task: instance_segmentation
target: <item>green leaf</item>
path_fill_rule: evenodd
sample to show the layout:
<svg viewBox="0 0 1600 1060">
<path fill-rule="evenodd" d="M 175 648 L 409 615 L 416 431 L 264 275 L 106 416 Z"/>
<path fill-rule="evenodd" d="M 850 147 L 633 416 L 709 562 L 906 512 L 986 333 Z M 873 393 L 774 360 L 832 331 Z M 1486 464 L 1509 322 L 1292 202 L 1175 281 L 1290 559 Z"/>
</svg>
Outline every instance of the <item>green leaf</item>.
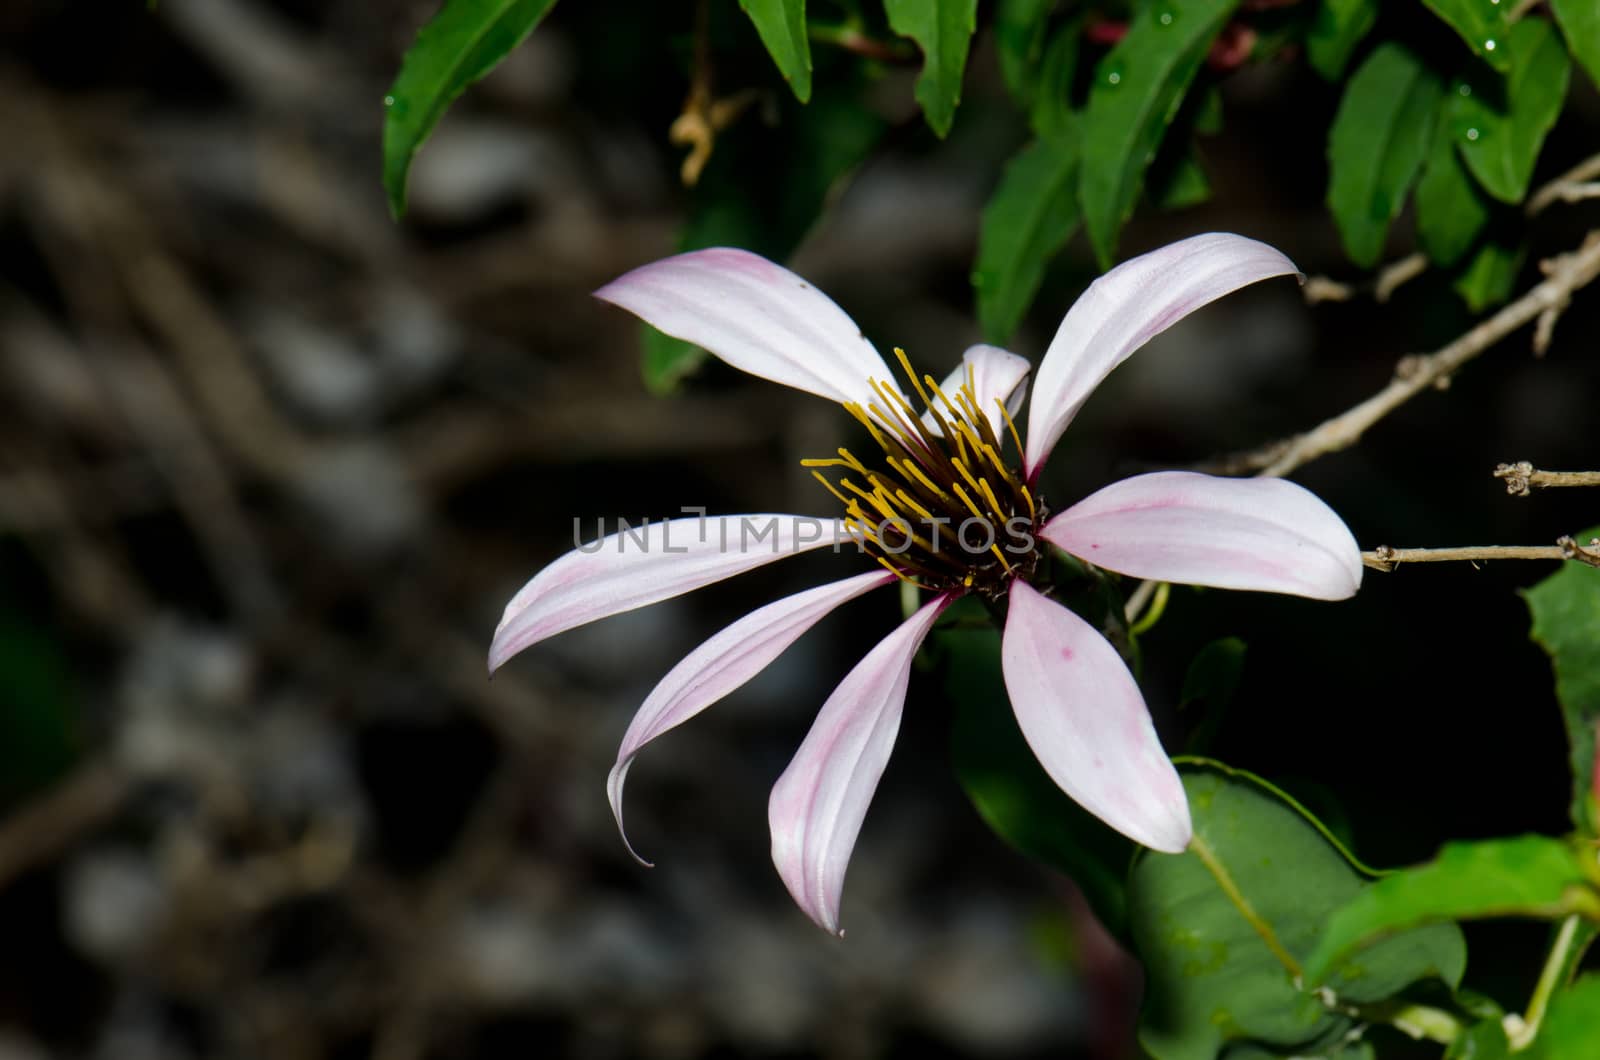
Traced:
<svg viewBox="0 0 1600 1060">
<path fill-rule="evenodd" d="M 1198 148 L 1191 144 L 1184 149 L 1172 151 L 1167 159 L 1158 156 L 1149 173 L 1147 192 L 1151 202 L 1160 210 L 1177 210 L 1200 204 L 1208 200 L 1211 194 L 1210 181 L 1201 163 Z"/>
<path fill-rule="evenodd" d="M 1530 1060 L 1592 1060 L 1600 1054 L 1600 973 L 1591 973 L 1581 977 L 1555 997 L 1532 1046 L 1524 1055 Z"/>
<path fill-rule="evenodd" d="M 996 7 L 993 24 L 994 40 L 1002 75 L 1010 93 L 1020 108 L 1027 109 L 1033 105 L 1043 73 L 1043 63 L 1050 15 L 1056 0 L 1000 0 Z"/>
<path fill-rule="evenodd" d="M 987 339 L 998 343 L 1009 340 L 1036 295 L 1048 263 L 1071 236 L 1080 221 L 1076 193 L 1078 145 L 1069 137 L 1051 140 L 1041 139 L 1025 147 L 1007 166 L 1004 176 L 982 213 L 977 261 L 972 280 L 976 291 L 978 316 Z"/>
<path fill-rule="evenodd" d="M 1134 849 L 1131 842 L 1104 825 L 1062 792 L 1037 762 L 1015 722 L 1000 669 L 1000 632 L 991 628 L 942 628 L 932 637 L 953 709 L 952 752 L 956 775 L 983 820 L 999 836 L 1025 856 L 1067 873 L 1078 884 L 1101 922 L 1117 936 L 1126 931 L 1125 874 Z"/>
<path fill-rule="evenodd" d="M 1532 637 L 1551 657 L 1555 671 L 1557 693 L 1568 734 L 1573 781 L 1572 820 L 1585 835 L 1600 835 L 1600 808 L 1596 804 L 1596 742 L 1600 732 L 1600 569 L 1569 560 L 1558 571 L 1523 593 L 1533 616 Z M 1578 536 L 1585 541 L 1600 534 L 1600 527 Z"/>
<path fill-rule="evenodd" d="M 1039 138 L 1072 137 L 1075 143 L 1081 132 L 1081 119 L 1071 108 L 1072 83 L 1077 70 L 1080 22 L 1074 21 L 1056 31 L 1045 52 L 1039 85 L 1029 115 L 1031 128 Z"/>
<path fill-rule="evenodd" d="M 855 104 L 856 86 L 836 79 L 818 84 L 815 98 L 805 107 L 787 101 L 777 127 L 751 125 L 735 137 L 723 138 L 692 194 L 688 217 L 679 239 L 680 252 L 714 246 L 739 246 L 781 261 L 793 253 L 838 187 L 865 158 L 881 137 L 885 125 L 869 110 Z M 658 394 L 669 393 L 704 361 L 705 353 L 697 347 L 641 324 L 642 372 L 647 388 Z M 752 186 L 770 189 L 760 196 L 749 194 Z"/>
<path fill-rule="evenodd" d="M 1235 1046 L 1223 1054 L 1222 1060 L 1375 1060 L 1376 1055 L 1371 1043 L 1363 1041 L 1349 1042 L 1337 1040 L 1327 1044 L 1326 1048 L 1310 1049 L 1296 1046 L 1292 1051 L 1270 1050 L 1253 1043 Z"/>
<path fill-rule="evenodd" d="M 1507 30 L 1506 5 L 1498 0 L 1423 0 L 1424 4 L 1455 30 L 1476 54 L 1495 69 L 1504 72 L 1511 70 L 1511 62 L 1504 46 Z"/>
<path fill-rule="evenodd" d="M 1356 47 L 1371 29 L 1376 20 L 1378 8 L 1377 0 L 1322 0 L 1306 36 L 1307 53 L 1311 65 L 1321 76 L 1330 81 L 1338 80 Z"/>
<path fill-rule="evenodd" d="M 1593 82 L 1600 86 L 1600 5 L 1596 5 L 1593 0 L 1549 0 L 1549 5 L 1566 39 L 1569 52 L 1584 68 Z"/>
<path fill-rule="evenodd" d="M 1473 313 L 1477 313 L 1506 301 L 1511 294 L 1525 255 L 1525 248 L 1521 243 L 1504 241 L 1501 236 L 1492 236 L 1480 244 L 1477 250 L 1459 272 L 1452 285 Z"/>
<path fill-rule="evenodd" d="M 386 111 L 383 142 L 384 180 L 392 213 L 397 217 L 404 213 L 407 178 L 412 159 L 444 113 L 464 89 L 487 74 L 536 27 L 554 5 L 555 0 L 447 0 L 441 11 L 418 33 L 385 100 Z"/>
<path fill-rule="evenodd" d="M 1168 125 L 1173 121 L 1211 43 L 1236 7 L 1239 0 L 1194 0 L 1186 4 L 1147 4 L 1130 22 L 1126 36 L 1098 63 L 1084 116 L 1080 194 L 1085 224 L 1102 267 L 1111 265 L 1118 233 L 1138 201 L 1147 168 L 1155 157 Z"/>
<path fill-rule="evenodd" d="M 50 629 L 30 616 L 0 605 L 0 812 L 63 776 L 76 758 L 74 727 L 75 714 L 68 660 Z"/>
<path fill-rule="evenodd" d="M 1436 265 L 1451 266 L 1457 263 L 1471 247 L 1487 223 L 1490 215 L 1489 205 L 1456 152 L 1454 132 L 1447 119 L 1438 121 L 1433 139 L 1433 146 L 1415 192 L 1418 240 L 1429 258 Z M 1447 111 L 1452 105 L 1447 97 L 1442 108 Z"/>
<path fill-rule="evenodd" d="M 1147 999 L 1141 1018 L 1139 1041 L 1156 1060 L 1212 1060 L 1226 1042 L 1252 1042 L 1261 1048 L 1312 1046 L 1304 1055 L 1326 1055 L 1353 1022 L 1318 994 L 1297 985 L 1293 972 L 1314 947 L 1326 915 L 1368 887 L 1358 866 L 1312 817 L 1281 792 L 1257 778 L 1214 763 L 1198 762 L 1181 766 L 1195 827 L 1195 840 L 1182 856 L 1141 852 L 1129 876 L 1128 907 L 1132 936 L 1147 973 Z M 1373 947 L 1337 968 L 1330 983 L 1340 1003 L 1366 1004 L 1386 1000 L 1417 981 L 1437 977 L 1453 988 L 1465 967 L 1465 947 L 1458 928 L 1441 925 L 1407 933 Z"/>
<path fill-rule="evenodd" d="M 930 127 L 941 138 L 949 132 L 961 94 L 963 76 L 972 36 L 975 31 L 977 0 L 883 0 L 891 30 L 915 41 L 924 53 L 924 64 L 916 85 L 915 94 Z"/>
<path fill-rule="evenodd" d="M 1424 158 L 1443 89 L 1439 80 L 1416 56 L 1395 42 L 1380 44 L 1350 79 L 1329 132 L 1328 151 L 1330 174 L 1328 202 L 1351 260 L 1362 267 L 1372 267 L 1380 259 L 1389 225 L 1398 212 Z"/>
<path fill-rule="evenodd" d="M 1179 706 L 1180 711 L 1199 711 L 1199 723 L 1194 725 L 1185 748 L 1187 754 L 1203 754 L 1211 747 L 1233 701 L 1242 678 L 1247 649 L 1245 642 L 1237 637 L 1226 637 L 1208 643 L 1198 652 L 1187 670 L 1181 692 Z"/>
<path fill-rule="evenodd" d="M 1445 1054 L 1445 1060 L 1510 1060 L 1511 1046 L 1502 1022 L 1498 1019 L 1488 1019 L 1470 1026 L 1450 1045 Z"/>
<path fill-rule="evenodd" d="M 1506 40 L 1507 57 L 1514 65 L 1504 79 L 1484 70 L 1473 70 L 1465 81 L 1469 92 L 1455 96 L 1452 122 L 1463 158 L 1484 189 L 1506 203 L 1519 204 L 1525 197 L 1543 141 L 1561 111 L 1570 78 L 1570 60 L 1553 26 L 1541 18 L 1524 18 L 1512 26 Z"/>
<path fill-rule="evenodd" d="M 1574 848 L 1559 839 L 1531 835 L 1516 838 L 1446 844 L 1432 862 L 1387 875 L 1348 901 L 1328 919 L 1325 930 L 1305 968 L 1306 982 L 1318 985 L 1340 958 L 1373 941 L 1426 924 L 1459 919 L 1518 916 L 1552 919 L 1581 911 L 1600 916 L 1600 896 L 1590 889 Z"/>
<path fill-rule="evenodd" d="M 763 43 L 798 100 L 803 103 L 810 100 L 812 67 L 807 32 L 805 0 L 740 0 L 740 5 L 753 22 Z"/>
</svg>

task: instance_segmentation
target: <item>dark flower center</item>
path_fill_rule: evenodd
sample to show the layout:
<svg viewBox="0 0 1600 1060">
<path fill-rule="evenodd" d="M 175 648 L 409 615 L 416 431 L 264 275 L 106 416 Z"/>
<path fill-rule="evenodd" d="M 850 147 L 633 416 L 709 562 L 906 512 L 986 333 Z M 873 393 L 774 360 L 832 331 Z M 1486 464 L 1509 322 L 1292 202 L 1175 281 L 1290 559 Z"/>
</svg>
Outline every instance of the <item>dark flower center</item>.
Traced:
<svg viewBox="0 0 1600 1060">
<path fill-rule="evenodd" d="M 1003 595 L 1012 577 L 1029 578 L 1039 558 L 1037 532 L 1046 514 L 1041 500 L 1032 495 L 1020 471 L 1008 465 L 1003 455 L 1004 441 L 978 402 L 970 364 L 964 383 L 948 395 L 930 375 L 919 378 L 902 349 L 894 351 L 927 415 L 919 415 L 891 381 L 870 381 L 877 399 L 866 407 L 848 402 L 844 407 L 863 424 L 882 451 L 881 464 L 872 467 L 841 447 L 837 456 L 801 462 L 846 507 L 845 525 L 865 551 L 903 580 L 936 592 L 977 593 L 992 601 Z M 999 416 L 1019 455 L 1023 446 L 1003 400 L 996 399 Z"/>
</svg>

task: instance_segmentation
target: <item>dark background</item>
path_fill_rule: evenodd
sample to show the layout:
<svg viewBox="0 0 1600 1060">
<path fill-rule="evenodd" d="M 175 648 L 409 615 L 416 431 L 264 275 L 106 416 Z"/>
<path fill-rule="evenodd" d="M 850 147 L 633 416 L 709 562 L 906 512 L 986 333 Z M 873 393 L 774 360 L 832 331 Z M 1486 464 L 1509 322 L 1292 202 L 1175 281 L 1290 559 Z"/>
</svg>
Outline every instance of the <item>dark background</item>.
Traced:
<svg viewBox="0 0 1600 1060">
<path fill-rule="evenodd" d="M 946 762 L 947 709 L 931 681 L 914 683 L 898 748 L 851 865 L 842 944 L 815 929 L 791 904 L 767 859 L 765 796 L 831 686 L 895 619 L 891 593 L 846 608 L 730 701 L 652 747 L 631 774 L 629 832 L 658 869 L 637 868 L 615 836 L 602 785 L 631 712 L 674 660 L 735 615 L 851 562 L 812 556 L 554 639 L 485 680 L 483 656 L 504 600 L 572 541 L 572 520 L 767 510 L 833 513 L 798 461 L 851 439 L 841 411 L 711 364 L 675 398 L 651 398 L 638 380 L 636 327 L 586 293 L 628 268 L 671 252 L 684 200 L 664 132 L 684 97 L 691 5 L 567 5 L 451 113 L 417 163 L 407 221 L 390 222 L 377 177 L 382 95 L 430 4 L 389 0 L 161 0 L 161 4 L 23 1 L 0 14 L 0 1058 L 1041 1055 L 1128 1055 L 1137 985 L 1065 882 L 1013 855 L 975 819 Z M 1204 642 L 1231 633 L 1249 643 L 1248 665 L 1215 754 L 1288 785 L 1380 866 L 1424 858 L 1444 839 L 1563 829 L 1569 778 L 1549 673 L 1518 595 L 1548 564 L 1371 571 L 1358 599 L 1338 604 L 1180 589 L 1145 647 L 1144 689 L 1175 747 L 1189 721 L 1171 716 L 1187 663 Z M 1443 280 L 1426 274 L 1392 299 L 1307 307 L 1286 280 L 1251 288 L 1185 321 L 1128 363 L 1092 400 L 1051 463 L 1047 494 L 1064 501 L 1131 471 L 1191 464 L 1306 428 L 1382 387 L 1400 355 L 1436 349 L 1472 323 Z M 1600 522 L 1581 490 L 1510 499 L 1488 472 L 1501 460 L 1593 469 L 1597 298 L 1583 292 L 1538 360 L 1522 332 L 1376 427 L 1363 444 L 1297 474 L 1347 519 L 1364 547 L 1547 543 Z M 792 261 L 873 336 L 941 374 L 976 335 L 968 283 L 980 206 L 1021 137 L 981 35 L 954 133 L 939 144 L 919 124 L 907 72 L 884 74 L 866 96 L 894 130 Z M 1227 130 L 1202 145 L 1217 197 L 1201 209 L 1137 217 L 1123 254 L 1220 227 L 1274 242 L 1310 273 L 1350 274 L 1323 206 L 1323 136 L 1337 98 L 1298 62 L 1251 66 L 1225 82 Z M 1520 1008 L 1539 966 L 1542 927 L 1476 929 L 1468 983 Z M 1012 347 L 1034 359 L 1093 270 L 1086 246 L 1073 243 Z M 1594 152 L 1600 104 L 1580 74 L 1535 181 Z M 1562 205 L 1537 219 L 1532 260 L 1576 246 L 1597 208 Z M 736 27 L 722 82 L 776 83 Z"/>
</svg>

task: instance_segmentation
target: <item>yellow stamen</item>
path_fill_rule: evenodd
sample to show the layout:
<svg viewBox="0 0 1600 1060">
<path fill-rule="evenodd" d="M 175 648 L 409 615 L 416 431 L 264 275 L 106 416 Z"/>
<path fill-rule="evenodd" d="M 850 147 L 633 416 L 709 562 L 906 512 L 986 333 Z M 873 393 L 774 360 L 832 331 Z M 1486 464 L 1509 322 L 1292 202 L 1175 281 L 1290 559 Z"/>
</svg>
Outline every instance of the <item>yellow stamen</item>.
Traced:
<svg viewBox="0 0 1600 1060">
<path fill-rule="evenodd" d="M 812 474 L 820 483 L 842 503 L 848 504 L 850 499 L 833 486 L 833 484 L 819 471 L 813 470 Z"/>
<path fill-rule="evenodd" d="M 1016 446 L 1020 457 L 1024 452 L 1023 445 L 1011 416 L 1003 400 L 997 398 L 996 402 L 1008 428 L 1010 435 Z"/>
</svg>

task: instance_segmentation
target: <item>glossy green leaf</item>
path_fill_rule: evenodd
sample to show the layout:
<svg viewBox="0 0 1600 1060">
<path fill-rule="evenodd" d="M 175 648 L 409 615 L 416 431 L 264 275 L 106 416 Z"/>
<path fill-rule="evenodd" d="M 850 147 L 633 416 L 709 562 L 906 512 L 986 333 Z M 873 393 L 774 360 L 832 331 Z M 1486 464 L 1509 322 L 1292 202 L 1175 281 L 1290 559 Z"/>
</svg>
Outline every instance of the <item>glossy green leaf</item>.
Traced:
<svg viewBox="0 0 1600 1060">
<path fill-rule="evenodd" d="M 1456 276 L 1453 286 L 1472 312 L 1477 313 L 1506 301 L 1511 295 L 1525 256 L 1525 247 L 1520 242 L 1508 241 L 1502 236 L 1493 235 L 1481 243 Z"/>
<path fill-rule="evenodd" d="M 1415 191 L 1418 240 L 1434 265 L 1451 266 L 1460 261 L 1476 240 L 1489 220 L 1490 205 L 1455 150 L 1455 135 L 1448 119 L 1442 116 L 1435 129 L 1432 148 Z M 1447 111 L 1452 105 L 1447 97 L 1442 106 Z"/>
<path fill-rule="evenodd" d="M 407 177 L 412 160 L 450 104 L 470 85 L 487 74 L 536 27 L 554 5 L 555 0 L 447 0 L 443 8 L 417 35 L 385 100 L 386 111 L 383 141 L 384 181 L 392 211 L 397 218 L 404 212 Z"/>
<path fill-rule="evenodd" d="M 883 0 L 890 27 L 895 33 L 913 39 L 924 54 L 923 66 L 914 92 L 930 127 L 940 138 L 948 133 L 961 97 L 963 76 L 972 38 L 975 31 L 977 0 Z"/>
<path fill-rule="evenodd" d="M 1445 1060 L 1510 1060 L 1511 1046 L 1503 1025 L 1499 1019 L 1490 1019 L 1471 1025 L 1450 1045 L 1445 1054 Z"/>
<path fill-rule="evenodd" d="M 1183 4 L 1149 4 L 1131 20 L 1126 36 L 1098 63 L 1084 116 L 1080 196 L 1085 224 L 1103 268 L 1112 264 L 1118 233 L 1138 201 L 1147 171 L 1213 40 L 1235 8 L 1239 0 L 1196 0 Z"/>
<path fill-rule="evenodd" d="M 679 251 L 722 245 L 746 248 L 780 262 L 792 254 L 842 182 L 862 162 L 883 134 L 884 123 L 869 110 L 856 105 L 856 86 L 840 81 L 819 82 L 812 102 L 804 106 L 786 100 L 779 125 L 770 128 L 752 123 L 737 136 L 722 137 L 690 200 L 689 215 L 679 239 Z M 641 324 L 642 376 L 652 393 L 668 393 L 703 362 L 705 353 L 697 347 Z M 748 193 L 751 187 L 766 187 L 769 192 L 758 196 Z"/>
<path fill-rule="evenodd" d="M 1042 76 L 1050 14 L 1057 0 L 1000 0 L 996 6 L 993 24 L 994 42 L 1003 78 L 1012 97 L 1019 106 L 1026 109 L 1033 105 Z"/>
<path fill-rule="evenodd" d="M 1593 800 L 1600 795 L 1595 789 L 1597 764 L 1596 741 L 1600 734 L 1600 570 L 1575 561 L 1567 561 L 1558 571 L 1523 593 L 1533 616 L 1532 637 L 1551 657 L 1555 670 L 1556 692 L 1562 708 L 1569 741 L 1573 781 L 1572 818 L 1576 826 L 1587 835 L 1600 834 L 1600 809 Z M 1578 537 L 1584 541 L 1600 534 L 1600 528 L 1591 529 Z"/>
<path fill-rule="evenodd" d="M 763 43 L 799 101 L 806 102 L 810 100 L 812 67 L 807 34 L 805 0 L 740 0 L 740 5 L 753 22 Z"/>
<path fill-rule="evenodd" d="M 1495 69 L 1504 72 L 1511 70 L 1511 62 L 1506 52 L 1505 39 L 1508 27 L 1506 4 L 1496 0 L 1423 0 L 1424 4 L 1454 29 L 1476 54 Z"/>
<path fill-rule="evenodd" d="M 1596 85 L 1600 87 L 1600 5 L 1591 0 L 1549 0 L 1549 5 L 1564 35 L 1570 53 L 1583 67 Z"/>
<path fill-rule="evenodd" d="M 1075 21 L 1058 29 L 1045 51 L 1038 89 L 1029 113 L 1030 125 L 1039 138 L 1071 137 L 1076 142 L 1081 132 L 1081 118 L 1071 107 L 1072 84 L 1077 67 L 1081 23 Z"/>
<path fill-rule="evenodd" d="M 1531 1060 L 1593 1060 L 1600 1055 L 1600 973 L 1591 973 L 1581 977 L 1554 998 L 1533 1045 L 1522 1055 Z"/>
<path fill-rule="evenodd" d="M 1008 164 L 1001 182 L 982 212 L 977 261 L 972 280 L 976 294 L 979 321 L 988 340 L 1002 343 L 1010 339 L 1037 293 L 1047 265 L 1079 225 L 1079 213 L 1076 195 L 1078 146 L 1071 138 L 1041 139 L 1027 146 Z"/>
<path fill-rule="evenodd" d="M 1129 876 L 1128 907 L 1132 936 L 1147 973 L 1147 996 L 1138 1033 L 1142 1045 L 1157 1060 L 1213 1060 L 1228 1042 L 1250 1042 L 1261 1048 L 1311 1047 L 1304 1055 L 1325 1056 L 1352 1025 L 1350 1017 L 1327 1003 L 1327 997 L 1297 985 L 1294 973 L 1314 947 L 1327 915 L 1369 887 L 1355 863 L 1301 807 L 1264 781 L 1214 763 L 1186 763 L 1181 767 L 1195 825 L 1195 841 L 1182 856 L 1141 852 Z M 1388 999 L 1415 982 L 1435 977 L 1454 987 L 1463 971 L 1466 950 L 1458 928 L 1436 925 L 1394 937 L 1337 966 L 1329 983 L 1339 1002 L 1365 1004 Z"/>
<path fill-rule="evenodd" d="M 952 753 L 957 777 L 986 825 L 1023 855 L 1069 874 L 1079 886 L 1102 923 L 1116 935 L 1125 932 L 1125 874 L 1135 846 L 1099 821 L 1063 793 L 1037 762 L 1015 722 L 1000 669 L 1000 633 L 992 627 L 939 629 L 932 638 L 953 708 Z"/>
<path fill-rule="evenodd" d="M 1467 78 L 1468 93 L 1455 95 L 1451 121 L 1464 161 L 1486 191 L 1507 203 L 1520 204 L 1525 197 L 1544 139 L 1560 113 L 1570 78 L 1570 60 L 1554 27 L 1547 20 L 1526 17 L 1512 26 L 1506 40 L 1508 57 L 1514 64 L 1509 75 L 1503 78 L 1485 70 L 1474 70 Z"/>
<path fill-rule="evenodd" d="M 1376 20 L 1378 8 L 1377 0 L 1321 0 L 1306 37 L 1307 54 L 1312 67 L 1324 78 L 1331 81 L 1339 79 L 1356 47 L 1371 29 Z"/>
<path fill-rule="evenodd" d="M 1540 836 L 1525 836 L 1517 838 L 1446 844 L 1432 862 L 1387 875 L 1353 897 L 1329 918 L 1324 932 L 1305 967 L 1307 983 L 1320 983 L 1339 960 L 1372 942 L 1426 924 L 1463 919 L 1515 916 L 1553 919 L 1579 912 L 1600 916 L 1600 896 L 1590 889 L 1575 849 L 1566 841 Z"/>
<path fill-rule="evenodd" d="M 1443 90 L 1441 82 L 1415 55 L 1397 43 L 1387 42 L 1379 46 L 1350 78 L 1329 132 L 1328 151 L 1330 174 L 1328 201 L 1350 259 L 1362 267 L 1374 266 L 1381 257 L 1389 224 L 1399 212 L 1426 153 Z"/>
</svg>

